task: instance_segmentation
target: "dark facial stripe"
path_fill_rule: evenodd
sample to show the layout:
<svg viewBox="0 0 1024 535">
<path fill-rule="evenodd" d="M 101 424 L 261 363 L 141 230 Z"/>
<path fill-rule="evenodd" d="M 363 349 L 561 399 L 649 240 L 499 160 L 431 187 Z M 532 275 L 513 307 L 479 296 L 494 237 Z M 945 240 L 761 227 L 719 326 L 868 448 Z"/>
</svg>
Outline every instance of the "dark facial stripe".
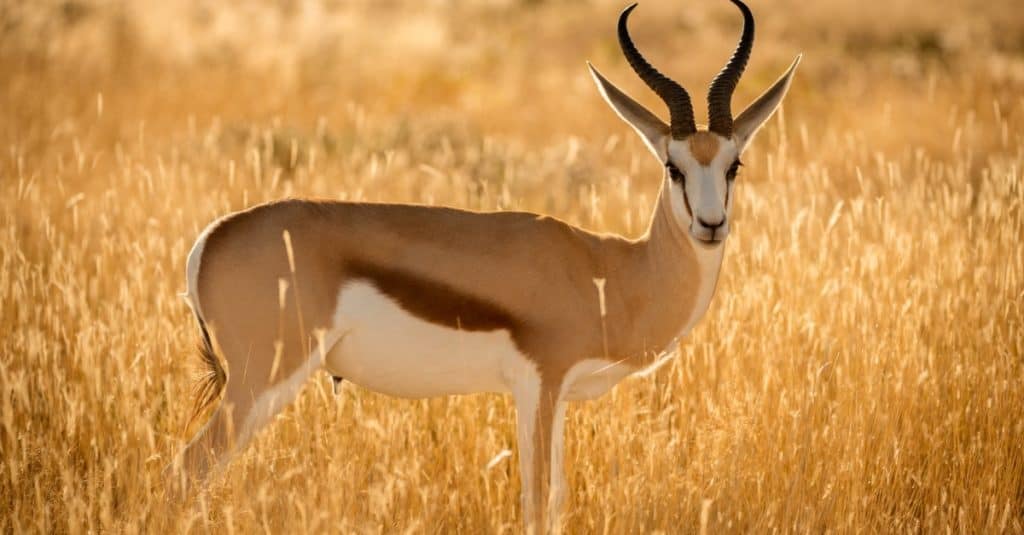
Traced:
<svg viewBox="0 0 1024 535">
<path fill-rule="evenodd" d="M 379 291 L 398 302 L 402 308 L 424 321 L 466 331 L 488 331 L 504 329 L 512 330 L 518 324 L 513 316 L 498 306 L 483 299 L 461 292 L 457 289 L 441 282 L 433 281 L 411 273 L 359 261 L 350 261 L 345 268 L 349 278 L 362 279 L 372 283 Z"/>
<path fill-rule="evenodd" d="M 685 181 L 681 184 L 682 192 L 684 197 L 684 201 L 685 207 L 689 216 L 692 220 L 694 217 L 691 206 L 689 201 L 688 196 L 687 190 L 685 185 Z"/>
<path fill-rule="evenodd" d="M 686 186 L 686 177 L 672 162 L 668 162 L 666 165 L 667 170 L 672 178 L 672 182 L 679 182 L 684 198 L 684 204 L 690 218 L 693 219 L 693 214 L 688 197 Z M 674 174 L 678 174 L 680 178 L 679 180 L 675 180 Z"/>
</svg>

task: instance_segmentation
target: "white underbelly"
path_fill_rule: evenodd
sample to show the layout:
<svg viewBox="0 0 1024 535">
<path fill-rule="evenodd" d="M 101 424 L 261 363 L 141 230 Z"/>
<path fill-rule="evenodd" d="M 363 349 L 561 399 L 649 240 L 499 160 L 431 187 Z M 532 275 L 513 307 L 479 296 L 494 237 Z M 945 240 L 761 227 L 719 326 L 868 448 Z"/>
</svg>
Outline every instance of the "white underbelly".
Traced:
<svg viewBox="0 0 1024 535">
<path fill-rule="evenodd" d="M 516 369 L 526 359 L 517 349 L 507 330 L 476 332 L 449 328 L 425 321 L 404 310 L 399 304 L 366 282 L 355 281 L 344 285 L 339 294 L 334 316 L 332 336 L 338 340 L 326 355 L 324 365 L 329 372 L 366 388 L 389 395 L 408 398 L 422 398 L 446 395 L 485 392 L 511 392 L 513 378 L 508 371 Z"/>
</svg>

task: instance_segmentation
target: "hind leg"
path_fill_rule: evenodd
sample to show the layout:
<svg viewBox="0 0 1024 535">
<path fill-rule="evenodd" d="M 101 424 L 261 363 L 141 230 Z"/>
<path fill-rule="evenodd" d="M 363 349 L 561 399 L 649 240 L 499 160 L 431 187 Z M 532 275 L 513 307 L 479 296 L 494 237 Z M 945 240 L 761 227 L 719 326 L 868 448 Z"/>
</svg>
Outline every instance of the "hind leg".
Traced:
<svg viewBox="0 0 1024 535">
<path fill-rule="evenodd" d="M 181 482 L 186 488 L 196 483 L 203 483 L 211 469 L 218 465 L 234 447 L 236 430 L 240 428 L 247 415 L 248 408 L 221 401 L 210 419 L 194 436 L 182 453 L 180 459 L 180 471 L 178 475 L 182 478 Z"/>
<path fill-rule="evenodd" d="M 234 453 L 241 451 L 250 440 L 285 407 L 293 401 L 307 380 L 321 365 L 320 351 L 315 351 L 306 360 L 289 370 L 277 374 L 264 363 L 273 362 L 273 355 L 252 356 L 248 363 L 239 363 L 240 370 L 229 375 L 225 389 L 224 397 L 206 425 L 195 435 L 183 452 L 181 460 L 182 476 L 186 485 L 204 481 L 212 470 L 226 463 Z"/>
</svg>

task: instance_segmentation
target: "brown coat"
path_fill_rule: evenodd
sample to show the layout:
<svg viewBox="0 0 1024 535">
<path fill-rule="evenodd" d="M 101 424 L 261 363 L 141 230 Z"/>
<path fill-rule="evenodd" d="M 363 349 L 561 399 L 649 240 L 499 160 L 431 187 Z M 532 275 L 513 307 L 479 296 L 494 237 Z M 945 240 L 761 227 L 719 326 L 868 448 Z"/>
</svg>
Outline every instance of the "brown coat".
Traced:
<svg viewBox="0 0 1024 535">
<path fill-rule="evenodd" d="M 245 355 L 245 373 L 269 372 L 275 341 L 283 341 L 279 378 L 298 367 L 308 355 L 314 331 L 329 328 L 339 289 L 347 279 L 367 279 L 409 312 L 427 321 L 466 330 L 508 329 L 520 351 L 537 363 L 546 381 L 557 381 L 575 363 L 586 358 L 624 359 L 635 368 L 649 363 L 679 332 L 692 311 L 699 276 L 693 247 L 672 221 L 666 199 L 660 198 L 650 230 L 638 241 L 591 233 L 550 217 L 521 212 L 482 213 L 442 207 L 298 200 L 287 200 L 261 205 L 229 216 L 210 232 L 202 256 L 197 298 L 203 315 L 231 366 L 238 366 L 236 355 Z M 606 316 L 601 319 L 599 291 L 593 279 L 605 279 Z M 295 274 L 291 273 L 283 232 L 288 231 L 294 254 Z M 280 305 L 280 280 L 288 281 L 284 310 Z"/>
</svg>

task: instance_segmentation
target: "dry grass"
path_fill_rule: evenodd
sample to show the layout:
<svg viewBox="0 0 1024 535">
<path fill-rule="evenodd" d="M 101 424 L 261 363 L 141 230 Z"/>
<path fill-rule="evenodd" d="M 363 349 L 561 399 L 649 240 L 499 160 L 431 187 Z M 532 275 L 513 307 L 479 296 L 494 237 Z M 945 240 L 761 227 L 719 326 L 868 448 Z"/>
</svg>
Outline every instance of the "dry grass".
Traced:
<svg viewBox="0 0 1024 535">
<path fill-rule="evenodd" d="M 549 212 L 585 227 L 637 235 L 649 217 L 659 170 L 640 144 L 600 101 L 583 68 L 585 59 L 660 111 L 617 54 L 613 30 L 619 2 L 586 4 L 362 3 L 269 3 L 221 10 L 174 3 L 14 3 L 0 9 L 0 532 L 511 532 L 518 529 L 518 478 L 514 457 L 485 466 L 515 441 L 513 408 L 505 396 L 483 395 L 413 402 L 387 398 L 350 385 L 336 399 L 322 374 L 190 509 L 167 505 L 159 472 L 184 441 L 198 334 L 182 300 L 184 256 L 202 226 L 225 212 L 288 195 L 439 203 L 482 209 L 515 208 Z M 763 132 L 747 158 L 723 278 L 708 316 L 681 348 L 681 356 L 651 377 L 628 380 L 599 401 L 573 405 L 567 426 L 571 495 L 567 526 L 571 532 L 695 532 L 706 519 L 708 532 L 1024 532 L 1024 186 L 1024 18 L 1016 1 L 893 0 L 866 8 L 859 0 L 755 2 L 760 38 L 736 102 L 749 102 L 800 50 L 807 54 L 784 113 Z M 728 55 L 739 19 L 726 2 L 644 3 L 634 18 L 635 36 L 654 61 L 698 93 Z"/>
</svg>

